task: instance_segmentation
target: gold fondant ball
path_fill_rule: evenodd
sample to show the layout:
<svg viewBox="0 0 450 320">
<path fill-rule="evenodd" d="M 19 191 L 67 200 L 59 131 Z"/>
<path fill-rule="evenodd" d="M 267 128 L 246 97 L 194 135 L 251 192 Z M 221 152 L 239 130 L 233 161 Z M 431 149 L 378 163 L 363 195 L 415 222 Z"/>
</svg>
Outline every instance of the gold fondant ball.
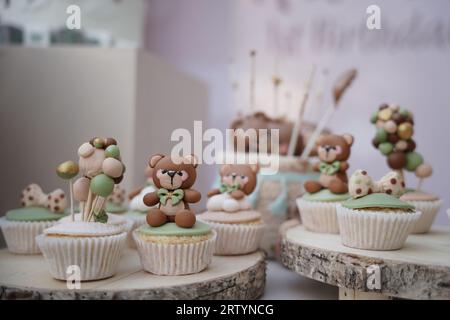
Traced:
<svg viewBox="0 0 450 320">
<path fill-rule="evenodd" d="M 392 116 L 393 110 L 390 108 L 386 108 L 379 111 L 378 116 L 379 120 L 386 121 L 390 120 L 391 116 Z"/>
<path fill-rule="evenodd" d="M 403 123 L 398 126 L 398 134 L 401 139 L 406 140 L 410 139 L 412 137 L 413 133 L 413 128 L 412 124 L 407 122 L 408 123 Z"/>
</svg>

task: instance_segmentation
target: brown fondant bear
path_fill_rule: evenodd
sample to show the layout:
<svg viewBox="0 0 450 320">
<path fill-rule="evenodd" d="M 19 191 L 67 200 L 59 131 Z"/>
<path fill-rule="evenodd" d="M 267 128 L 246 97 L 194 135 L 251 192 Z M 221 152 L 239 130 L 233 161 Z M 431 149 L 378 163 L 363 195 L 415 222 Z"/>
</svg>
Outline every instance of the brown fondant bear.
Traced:
<svg viewBox="0 0 450 320">
<path fill-rule="evenodd" d="M 257 165 L 234 164 L 234 165 L 227 164 L 222 166 L 220 171 L 221 181 L 221 187 L 216 189 L 211 190 L 208 194 L 209 199 L 207 205 L 207 209 L 210 211 L 216 211 L 235 212 L 241 210 L 249 210 L 251 207 L 249 203 L 245 201 L 245 197 L 253 192 L 257 183 L 257 173 L 259 169 Z"/>
<path fill-rule="evenodd" d="M 319 181 L 307 181 L 304 185 L 305 190 L 310 193 L 315 193 L 324 188 L 328 189 L 333 193 L 340 194 L 348 192 L 348 178 L 346 172 L 349 167 L 348 160 L 353 142 L 353 136 L 349 134 L 342 135 L 323 135 L 316 141 L 318 158 L 322 161 L 314 165 L 314 170 L 321 173 Z"/>
<path fill-rule="evenodd" d="M 179 227 L 186 228 L 190 228 L 195 224 L 196 220 L 195 214 L 189 208 L 189 203 L 196 203 L 200 201 L 201 195 L 198 191 L 191 189 L 196 179 L 196 172 L 197 162 L 195 156 L 191 155 L 173 161 L 171 157 L 158 154 L 151 157 L 149 164 L 152 169 L 152 176 L 154 184 L 158 190 L 154 192 L 148 193 L 144 196 L 144 204 L 149 207 L 157 205 L 157 208 L 150 209 L 147 215 L 147 223 L 153 227 L 158 227 L 168 222 L 175 222 Z"/>
</svg>

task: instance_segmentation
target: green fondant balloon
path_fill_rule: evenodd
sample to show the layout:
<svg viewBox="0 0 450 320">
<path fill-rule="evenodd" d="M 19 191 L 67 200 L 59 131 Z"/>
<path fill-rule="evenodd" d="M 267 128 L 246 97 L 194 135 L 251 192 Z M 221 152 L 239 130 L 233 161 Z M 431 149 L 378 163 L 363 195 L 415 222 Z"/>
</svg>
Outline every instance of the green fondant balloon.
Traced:
<svg viewBox="0 0 450 320">
<path fill-rule="evenodd" d="M 375 124 L 377 122 L 378 118 L 378 111 L 377 111 L 372 114 L 370 119 L 371 123 Z"/>
<path fill-rule="evenodd" d="M 111 145 L 107 147 L 105 151 L 105 156 L 108 158 L 114 158 L 118 160 L 120 160 L 120 150 L 118 146 L 114 145 Z"/>
<path fill-rule="evenodd" d="M 403 108 L 401 109 L 400 109 L 399 113 L 403 116 L 405 117 L 409 117 L 410 114 L 408 110 Z"/>
<path fill-rule="evenodd" d="M 108 176 L 104 174 L 100 174 L 96 176 L 91 180 L 90 188 L 93 193 L 97 195 L 105 198 L 111 194 L 114 188 L 114 180 Z"/>
<path fill-rule="evenodd" d="M 393 144 L 392 144 L 388 142 L 384 142 L 379 145 L 378 148 L 383 155 L 388 155 L 392 152 L 394 148 Z"/>
<path fill-rule="evenodd" d="M 376 136 L 377 141 L 379 141 L 381 143 L 386 142 L 388 137 L 388 133 L 382 128 L 379 128 L 377 131 Z"/>
<path fill-rule="evenodd" d="M 422 155 L 416 152 L 410 152 L 406 154 L 406 169 L 409 171 L 415 171 L 417 167 L 421 165 L 423 163 L 423 159 Z"/>
</svg>

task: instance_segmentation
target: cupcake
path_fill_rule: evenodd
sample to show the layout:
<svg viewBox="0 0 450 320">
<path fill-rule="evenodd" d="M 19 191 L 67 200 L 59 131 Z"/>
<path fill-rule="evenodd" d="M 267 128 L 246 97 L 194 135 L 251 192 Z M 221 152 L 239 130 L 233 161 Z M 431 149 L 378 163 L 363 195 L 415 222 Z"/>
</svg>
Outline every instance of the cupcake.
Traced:
<svg viewBox="0 0 450 320">
<path fill-rule="evenodd" d="M 73 222 L 70 221 L 58 224 L 50 228 L 44 230 L 44 234 L 40 235 L 36 239 L 49 267 L 49 270 L 52 277 L 59 280 L 66 280 L 68 276 L 67 271 L 70 266 L 78 266 L 80 269 L 80 281 L 87 281 L 98 280 L 110 277 L 114 275 L 123 250 L 126 243 L 127 233 L 122 226 L 108 223 L 79 221 Z"/>
<path fill-rule="evenodd" d="M 346 200 L 350 197 L 348 193 L 348 180 L 346 172 L 349 167 L 348 161 L 353 143 L 353 136 L 348 134 L 340 135 L 327 134 L 320 136 L 316 142 L 317 148 L 317 152 L 320 162 L 314 165 L 315 170 L 320 172 L 319 180 L 315 181 L 306 181 L 304 187 L 307 193 L 301 198 L 296 201 L 299 209 L 302 222 L 306 229 L 314 232 L 339 234 L 339 228 L 336 213 L 336 205 Z"/>
<path fill-rule="evenodd" d="M 43 230 L 56 224 L 58 220 L 64 217 L 64 213 L 67 203 L 64 192 L 60 189 L 55 190 L 49 194 L 44 194 L 41 188 L 36 184 L 31 184 L 23 190 L 21 200 L 22 208 L 14 209 L 7 212 L 5 217 L 0 219 L 0 226 L 7 244 L 8 249 L 11 253 L 22 254 L 37 254 L 41 253 L 35 239 L 40 234 L 42 234 Z"/>
<path fill-rule="evenodd" d="M 220 172 L 222 184 L 220 188 L 212 190 L 208 194 L 207 211 L 197 217 L 200 220 L 206 222 L 212 226 L 217 233 L 217 239 L 215 249 L 215 255 L 235 255 L 246 254 L 257 251 L 260 247 L 265 228 L 262 217 L 260 213 L 251 209 L 251 206 L 247 200 L 247 196 L 253 192 L 256 186 L 258 169 L 258 165 L 235 165 L 227 164 L 222 166 Z"/>
<path fill-rule="evenodd" d="M 390 172 L 379 181 L 375 182 L 368 176 L 366 171 L 361 170 L 357 170 L 350 179 L 349 188 L 352 199 L 346 201 L 337 207 L 337 212 L 342 244 L 346 246 L 359 249 L 374 250 L 394 250 L 402 248 L 408 236 L 413 230 L 417 221 L 419 220 L 421 213 L 415 209 L 413 205 L 398 199 L 404 192 L 404 183 L 400 174 L 396 172 Z"/>
<path fill-rule="evenodd" d="M 424 191 L 413 191 L 405 193 L 401 198 L 400 196 L 400 200 L 407 202 L 415 207 L 417 211 L 421 212 L 421 217 L 417 222 L 412 232 L 414 234 L 418 234 L 425 233 L 429 232 L 436 216 L 440 209 L 442 202 L 438 196 L 423 192 Z"/>
<path fill-rule="evenodd" d="M 209 225 L 198 221 L 192 227 L 188 228 L 179 227 L 175 222 L 169 222 L 159 227 L 152 227 L 148 225 L 144 225 L 135 230 L 133 234 L 143 269 L 153 274 L 160 275 L 168 275 L 172 276 L 198 273 L 207 268 L 211 261 L 214 250 L 214 244 L 216 240 L 216 234 Z"/>
<path fill-rule="evenodd" d="M 121 161 L 120 152 L 115 139 L 94 138 L 89 142 L 82 144 L 78 151 L 79 159 L 78 164 L 67 162 L 60 165 L 57 170 L 59 176 L 70 181 L 71 215 L 62 222 L 54 226 L 44 230 L 44 234 L 37 237 L 38 244 L 49 266 L 50 273 L 55 279 L 66 280 L 67 276 L 67 268 L 74 265 L 80 268 L 81 281 L 98 280 L 113 276 L 115 272 L 127 238 L 127 220 L 107 213 L 105 208 L 108 197 L 112 194 L 115 185 L 122 181 L 125 168 Z M 75 216 L 72 197 L 81 202 L 81 212 Z M 79 173 L 81 174 L 72 187 L 72 178 Z M 68 174 L 68 167 L 74 168 Z"/>
<path fill-rule="evenodd" d="M 145 205 L 152 208 L 148 211 L 146 219 L 148 224 L 143 226 L 133 232 L 137 248 L 143 268 L 150 273 L 161 275 L 180 275 L 197 273 L 205 269 L 210 264 L 216 239 L 216 233 L 207 225 L 196 221 L 196 217 L 188 204 L 200 202 L 201 196 L 199 192 L 191 188 L 195 182 L 197 163 L 195 156 L 191 155 L 183 157 L 175 158 L 158 154 L 151 157 L 149 164 L 152 169 L 152 177 L 157 190 L 146 194 L 143 200 Z"/>
</svg>

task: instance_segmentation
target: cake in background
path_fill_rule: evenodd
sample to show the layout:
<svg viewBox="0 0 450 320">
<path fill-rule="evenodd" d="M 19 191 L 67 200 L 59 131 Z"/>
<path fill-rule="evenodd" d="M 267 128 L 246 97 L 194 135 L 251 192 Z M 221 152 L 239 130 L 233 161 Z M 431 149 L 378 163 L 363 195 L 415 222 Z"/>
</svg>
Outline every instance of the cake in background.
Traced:
<svg viewBox="0 0 450 320">
<path fill-rule="evenodd" d="M 305 181 L 318 179 L 319 175 L 313 171 L 309 160 L 310 156 L 316 156 L 314 142 L 321 133 L 329 134 L 330 133 L 325 127 L 329 119 L 337 107 L 344 93 L 356 77 L 356 70 L 352 69 L 342 75 L 331 89 L 334 101 L 334 105 L 326 110 L 323 117 L 317 125 L 306 121 L 304 117 L 316 71 L 316 67 L 312 66 L 304 84 L 300 106 L 296 114 L 295 121 L 289 121 L 285 115 L 279 115 L 277 95 L 282 80 L 276 73 L 273 78 L 274 102 L 272 113 L 277 117 L 271 117 L 265 112 L 256 110 L 254 103 L 255 73 L 255 65 L 256 51 L 251 52 L 250 102 L 249 111 L 245 116 L 242 112 L 238 112 L 238 117 L 231 123 L 231 129 L 237 130 L 231 138 L 235 143 L 234 153 L 255 153 L 268 151 L 274 155 L 270 144 L 257 140 L 257 146 L 250 147 L 246 138 L 244 147 L 239 148 L 236 143 L 245 130 L 250 129 L 262 130 L 279 129 L 279 158 L 279 171 L 274 175 L 258 174 L 258 183 L 255 190 L 249 198 L 254 209 L 262 214 L 262 218 L 267 227 L 262 240 L 262 246 L 271 258 L 278 257 L 279 249 L 279 227 L 285 221 L 291 219 L 300 219 L 299 212 L 296 204 L 296 200 L 304 194 L 303 185 Z M 320 88 L 322 93 L 324 88 Z"/>
<path fill-rule="evenodd" d="M 38 184 L 30 184 L 22 191 L 21 198 L 21 208 L 9 210 L 4 217 L 0 218 L 0 227 L 3 233 L 9 252 L 17 254 L 40 254 L 41 252 L 35 240 L 36 236 L 42 234 L 44 230 L 56 224 L 58 220 L 64 217 L 67 204 L 67 200 L 63 190 L 58 189 L 46 195 Z"/>
<path fill-rule="evenodd" d="M 225 164 L 220 168 L 221 183 L 220 188 L 215 188 L 208 193 L 207 211 L 198 216 L 198 219 L 207 223 L 217 232 L 217 237 L 214 255 L 240 255 L 254 252 L 259 249 L 265 228 L 261 213 L 252 209 L 251 204 L 248 200 L 248 197 L 255 189 L 257 182 L 258 165 L 234 164 Z"/>
<path fill-rule="evenodd" d="M 97 137 L 81 145 L 78 151 L 79 158 L 78 163 L 71 161 L 65 162 L 58 167 L 57 173 L 60 177 L 69 181 L 70 189 L 71 209 L 70 216 L 60 223 L 44 230 L 43 234 L 38 236 L 36 240 L 49 266 L 50 273 L 55 279 L 64 280 L 68 277 L 67 267 L 75 265 L 80 267 L 81 281 L 86 281 L 103 279 L 114 275 L 126 241 L 128 226 L 127 220 L 117 215 L 108 214 L 105 210 L 107 199 L 113 192 L 115 185 L 122 181 L 125 168 L 121 160 L 119 148 L 115 139 L 109 138 L 105 139 Z M 73 204 L 73 198 L 81 202 L 81 212 L 75 215 Z M 72 180 L 78 173 L 82 176 L 72 185 Z"/>
<path fill-rule="evenodd" d="M 406 109 L 394 104 L 382 104 L 377 111 L 372 114 L 371 121 L 377 128 L 376 135 L 372 142 L 374 147 L 387 157 L 387 163 L 389 167 L 397 172 L 405 182 L 404 170 L 415 173 L 419 180 L 419 185 L 415 188 L 406 188 L 405 193 L 400 199 L 413 205 L 422 214 L 411 233 L 428 233 L 442 204 L 442 202 L 438 196 L 423 191 L 422 187 L 424 179 L 430 177 L 433 171 L 431 165 L 424 163 L 424 159 L 422 155 L 416 151 L 416 143 L 413 139 L 415 121 L 412 113 Z"/>
</svg>

